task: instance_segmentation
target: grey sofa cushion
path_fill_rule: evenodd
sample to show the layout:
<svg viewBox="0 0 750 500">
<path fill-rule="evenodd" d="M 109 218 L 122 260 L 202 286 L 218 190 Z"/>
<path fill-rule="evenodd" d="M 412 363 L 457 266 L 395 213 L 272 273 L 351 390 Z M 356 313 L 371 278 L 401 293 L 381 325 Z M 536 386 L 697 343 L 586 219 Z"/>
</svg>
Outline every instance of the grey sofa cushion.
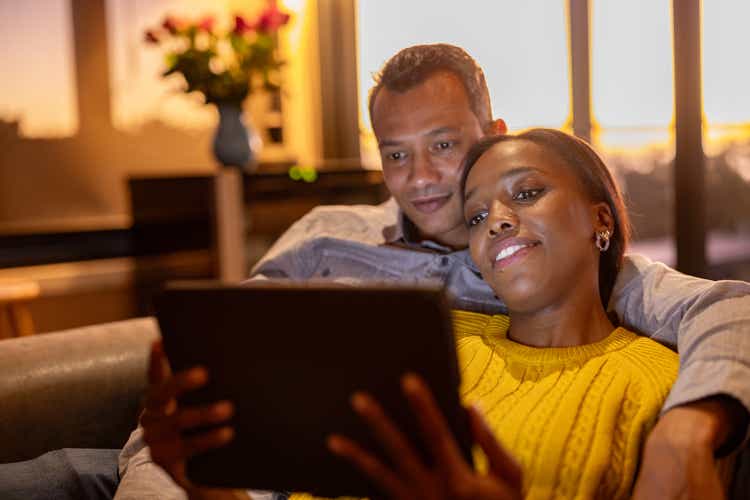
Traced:
<svg viewBox="0 0 750 500">
<path fill-rule="evenodd" d="M 0 400 L 2 404 L 0 415 L 0 463 L 28 460 L 50 451 L 65 448 L 121 448 L 137 422 L 140 401 L 146 385 L 148 355 L 151 343 L 158 337 L 158 326 L 154 318 L 135 319 L 28 337 L 0 341 Z"/>
<path fill-rule="evenodd" d="M 118 482 L 116 462 L 120 450 L 98 449 L 64 449 L 49 452 L 35 459 L 16 463 L 0 464 L 0 497 L 4 500 L 104 500 L 113 498 Z"/>
</svg>

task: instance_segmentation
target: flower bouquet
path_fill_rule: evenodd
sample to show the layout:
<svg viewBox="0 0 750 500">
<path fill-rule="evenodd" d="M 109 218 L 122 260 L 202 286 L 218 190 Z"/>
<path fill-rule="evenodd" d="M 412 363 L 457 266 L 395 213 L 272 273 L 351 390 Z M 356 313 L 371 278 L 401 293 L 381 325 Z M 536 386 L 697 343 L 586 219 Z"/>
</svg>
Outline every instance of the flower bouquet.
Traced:
<svg viewBox="0 0 750 500">
<path fill-rule="evenodd" d="M 194 22 L 167 16 L 159 28 L 146 30 L 145 41 L 166 48 L 166 70 L 163 75 L 181 74 L 186 83 L 185 92 L 200 92 L 207 103 L 233 102 L 240 103 L 259 85 L 267 89 L 278 89 L 278 69 L 283 65 L 278 56 L 277 30 L 289 22 L 290 15 L 280 10 L 275 0 L 270 0 L 267 6 L 254 21 L 238 14 L 234 16 L 234 25 L 232 29 L 218 31 L 215 27 L 215 18 L 210 15 Z"/>
<path fill-rule="evenodd" d="M 275 0 L 269 0 L 267 6 L 254 21 L 238 14 L 234 16 L 233 28 L 221 30 L 215 28 L 215 18 L 211 16 L 195 21 L 181 20 L 168 16 L 158 28 L 145 31 L 146 42 L 167 48 L 165 76 L 180 74 L 185 80 L 184 92 L 199 92 L 207 103 L 216 104 L 219 112 L 219 123 L 213 143 L 213 154 L 222 165 L 246 168 L 253 165 L 260 139 L 249 132 L 242 118 L 241 104 L 248 95 L 258 88 L 278 90 L 279 69 L 283 63 L 278 56 L 278 30 L 289 21 L 290 15 L 280 10 Z"/>
</svg>

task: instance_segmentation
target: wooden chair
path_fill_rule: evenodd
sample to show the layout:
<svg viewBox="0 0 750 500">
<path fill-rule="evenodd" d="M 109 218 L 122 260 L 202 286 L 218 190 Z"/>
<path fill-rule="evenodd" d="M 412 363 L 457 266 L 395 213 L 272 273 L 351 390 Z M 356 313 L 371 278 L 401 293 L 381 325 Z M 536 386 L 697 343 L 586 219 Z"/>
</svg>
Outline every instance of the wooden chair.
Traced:
<svg viewBox="0 0 750 500">
<path fill-rule="evenodd" d="M 40 293 L 40 287 L 35 281 L 27 280 L 0 280 L 0 339 L 32 335 L 34 331 L 34 326 L 28 304 L 32 300 L 38 297 Z"/>
</svg>

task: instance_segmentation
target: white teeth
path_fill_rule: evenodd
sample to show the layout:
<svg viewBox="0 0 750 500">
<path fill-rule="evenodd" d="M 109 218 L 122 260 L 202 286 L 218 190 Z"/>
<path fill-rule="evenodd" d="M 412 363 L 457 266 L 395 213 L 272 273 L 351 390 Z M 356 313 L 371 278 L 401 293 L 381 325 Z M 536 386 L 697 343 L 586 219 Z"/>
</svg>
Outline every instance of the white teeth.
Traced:
<svg viewBox="0 0 750 500">
<path fill-rule="evenodd" d="M 514 254 L 518 251 L 524 248 L 532 246 L 533 245 L 514 245 L 505 248 L 496 256 L 495 261 L 498 261 L 505 258 L 509 257 Z"/>
</svg>

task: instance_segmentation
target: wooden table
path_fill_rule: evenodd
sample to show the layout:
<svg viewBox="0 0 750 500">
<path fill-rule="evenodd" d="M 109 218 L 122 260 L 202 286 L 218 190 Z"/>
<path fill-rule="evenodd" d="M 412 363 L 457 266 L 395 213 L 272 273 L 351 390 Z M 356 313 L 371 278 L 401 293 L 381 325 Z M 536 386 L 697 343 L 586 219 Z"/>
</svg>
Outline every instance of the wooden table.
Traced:
<svg viewBox="0 0 750 500">
<path fill-rule="evenodd" d="M 29 280 L 5 280 L 0 282 L 0 339 L 30 335 L 34 333 L 34 326 L 28 306 L 28 302 L 38 297 L 40 293 L 40 287 L 36 282 Z"/>
</svg>

